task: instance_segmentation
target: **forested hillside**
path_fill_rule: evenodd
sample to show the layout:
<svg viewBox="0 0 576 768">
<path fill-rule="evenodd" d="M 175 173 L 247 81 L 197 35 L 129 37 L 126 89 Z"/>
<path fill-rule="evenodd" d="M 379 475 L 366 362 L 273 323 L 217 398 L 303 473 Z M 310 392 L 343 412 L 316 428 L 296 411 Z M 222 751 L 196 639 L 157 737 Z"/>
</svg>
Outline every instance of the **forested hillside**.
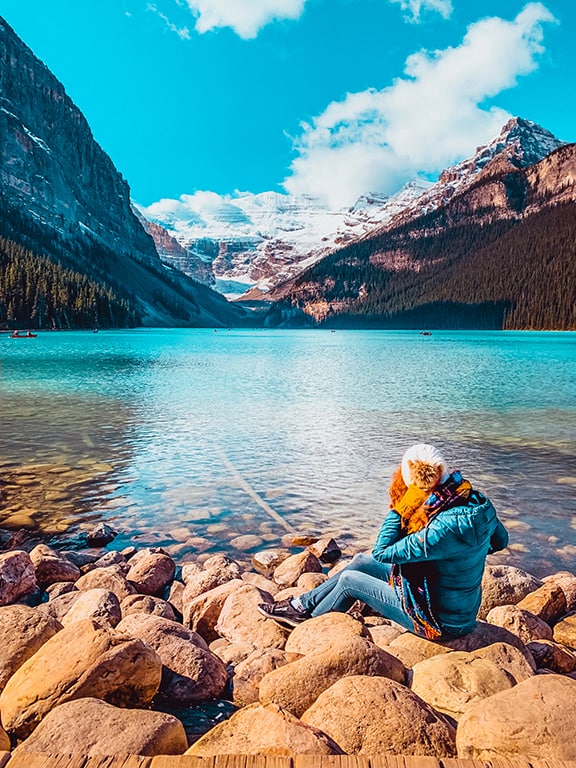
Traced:
<svg viewBox="0 0 576 768">
<path fill-rule="evenodd" d="M 534 165 L 524 169 L 487 174 L 427 214 L 375 233 L 330 255 L 272 293 L 271 298 L 278 302 L 270 314 L 300 310 L 313 321 L 334 326 L 401 328 L 493 328 L 576 329 L 576 144 L 562 146 Z"/>
<path fill-rule="evenodd" d="M 40 328 L 80 328 L 135 325 L 139 319 L 130 302 L 117 296 L 110 286 L 90 279 L 85 275 L 66 268 L 34 253 L 11 241 L 0 238 L 0 326 L 19 328 L 23 327 Z"/>
</svg>

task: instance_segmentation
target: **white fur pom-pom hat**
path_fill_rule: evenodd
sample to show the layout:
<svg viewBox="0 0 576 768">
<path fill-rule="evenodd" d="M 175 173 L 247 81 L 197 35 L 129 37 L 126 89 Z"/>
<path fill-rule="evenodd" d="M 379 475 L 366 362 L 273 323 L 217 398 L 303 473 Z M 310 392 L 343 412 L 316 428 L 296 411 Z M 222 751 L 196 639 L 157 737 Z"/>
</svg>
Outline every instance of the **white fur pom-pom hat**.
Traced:
<svg viewBox="0 0 576 768">
<path fill-rule="evenodd" d="M 412 477 L 411 464 L 424 464 L 440 468 L 440 477 L 443 478 L 448 472 L 448 467 L 441 453 L 433 446 L 428 444 L 420 443 L 412 446 L 404 453 L 401 464 L 403 481 L 408 486 L 413 482 Z"/>
</svg>

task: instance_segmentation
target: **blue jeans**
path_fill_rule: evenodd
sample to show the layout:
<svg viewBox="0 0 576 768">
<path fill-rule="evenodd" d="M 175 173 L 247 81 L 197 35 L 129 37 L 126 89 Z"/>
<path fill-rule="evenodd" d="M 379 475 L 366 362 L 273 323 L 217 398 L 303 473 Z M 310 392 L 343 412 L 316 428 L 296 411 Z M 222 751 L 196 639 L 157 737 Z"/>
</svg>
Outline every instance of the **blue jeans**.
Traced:
<svg viewBox="0 0 576 768">
<path fill-rule="evenodd" d="M 311 591 L 301 595 L 299 599 L 302 605 L 313 617 L 332 611 L 346 612 L 356 600 L 360 600 L 384 617 L 394 621 L 412 631 L 414 630 L 414 623 L 411 617 L 403 610 L 401 601 L 389 581 L 392 565 L 381 563 L 367 555 L 357 554 L 348 566 Z"/>
</svg>

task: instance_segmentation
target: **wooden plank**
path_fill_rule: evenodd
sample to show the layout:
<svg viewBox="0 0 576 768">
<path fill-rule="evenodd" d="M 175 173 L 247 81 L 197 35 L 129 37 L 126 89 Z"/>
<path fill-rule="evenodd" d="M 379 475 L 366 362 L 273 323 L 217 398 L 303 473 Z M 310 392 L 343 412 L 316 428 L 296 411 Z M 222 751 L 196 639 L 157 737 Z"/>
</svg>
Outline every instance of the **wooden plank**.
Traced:
<svg viewBox="0 0 576 768">
<path fill-rule="evenodd" d="M 45 753 L 34 753 L 22 751 L 16 751 L 12 755 L 7 768 L 84 768 L 86 758 L 81 755 L 73 755 L 69 754 L 57 755 Z"/>
<path fill-rule="evenodd" d="M 84 768 L 150 768 L 153 758 L 150 756 L 145 756 L 125 754 L 118 754 L 110 756 L 103 756 L 99 755 L 86 757 Z"/>
<path fill-rule="evenodd" d="M 370 764 L 371 768 L 441 768 L 438 758 L 428 756 L 380 755 L 376 757 L 370 757 Z"/>
<path fill-rule="evenodd" d="M 459 758 L 447 758 L 441 757 L 440 762 L 442 768 L 490 768 L 490 763 L 486 760 L 463 759 Z"/>
<path fill-rule="evenodd" d="M 293 768 L 369 768 L 369 761 L 367 757 L 356 755 L 296 755 L 292 758 L 293 764 Z"/>
<path fill-rule="evenodd" d="M 200 757 L 192 755 L 181 755 L 175 756 L 163 755 L 161 756 L 156 756 L 152 759 L 151 768 L 213 768 L 214 758 L 210 757 Z"/>
</svg>

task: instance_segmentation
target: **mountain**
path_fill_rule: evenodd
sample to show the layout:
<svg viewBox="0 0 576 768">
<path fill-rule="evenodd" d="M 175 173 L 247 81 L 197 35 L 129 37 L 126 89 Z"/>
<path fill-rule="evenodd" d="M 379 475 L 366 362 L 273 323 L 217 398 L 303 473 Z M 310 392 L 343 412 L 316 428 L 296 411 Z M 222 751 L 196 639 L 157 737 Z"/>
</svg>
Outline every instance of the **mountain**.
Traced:
<svg viewBox="0 0 576 768">
<path fill-rule="evenodd" d="M 235 323 L 245 316 L 220 296 L 163 264 L 152 239 L 132 211 L 129 187 L 110 159 L 94 139 L 85 118 L 68 96 L 60 82 L 18 37 L 5 21 L 0 18 L 0 235 L 6 243 L 1 253 L 4 267 L 14 258 L 23 270 L 35 270 L 45 257 L 62 268 L 57 279 L 66 280 L 77 273 L 101 288 L 102 295 L 115 296 L 114 301 L 125 303 L 131 323 L 151 325 L 218 325 Z M 0 322 L 17 322 L 8 312 L 9 296 L 0 284 Z M 43 316 L 46 322 L 56 326 L 66 323 L 73 313 L 54 310 Z M 24 311 L 26 303 L 23 299 L 17 310 L 19 319 Z M 23 247 L 27 256 L 20 258 L 21 251 L 11 245 Z M 102 322 L 111 322 L 106 312 Z M 95 309 L 92 322 L 98 322 Z"/>
<path fill-rule="evenodd" d="M 413 328 L 576 328 L 576 251 L 576 145 L 559 142 L 533 123 L 517 119 L 506 125 L 504 131 L 512 140 L 493 142 L 477 151 L 473 158 L 444 173 L 438 183 L 383 227 L 377 228 L 368 236 L 328 256 L 297 277 L 276 288 L 269 297 L 278 303 L 271 311 L 268 323 L 290 321 L 299 312 L 316 322 L 335 326 Z M 535 163 L 534 158 L 546 153 L 552 145 L 553 150 Z"/>
<path fill-rule="evenodd" d="M 239 194 L 229 199 L 209 192 L 185 197 L 180 201 L 166 200 L 138 210 L 150 221 L 163 227 L 190 255 L 178 258 L 179 267 L 195 277 L 198 258 L 210 266 L 216 278 L 216 288 L 232 298 L 244 294 L 250 297 L 261 297 L 276 285 L 296 275 L 331 251 L 363 236 L 376 226 L 389 220 L 431 185 L 428 181 L 416 180 L 409 183 L 394 197 L 377 194 L 363 196 L 349 209 L 333 211 L 316 199 L 306 196 L 293 196 L 272 192 L 257 194 Z"/>
</svg>

